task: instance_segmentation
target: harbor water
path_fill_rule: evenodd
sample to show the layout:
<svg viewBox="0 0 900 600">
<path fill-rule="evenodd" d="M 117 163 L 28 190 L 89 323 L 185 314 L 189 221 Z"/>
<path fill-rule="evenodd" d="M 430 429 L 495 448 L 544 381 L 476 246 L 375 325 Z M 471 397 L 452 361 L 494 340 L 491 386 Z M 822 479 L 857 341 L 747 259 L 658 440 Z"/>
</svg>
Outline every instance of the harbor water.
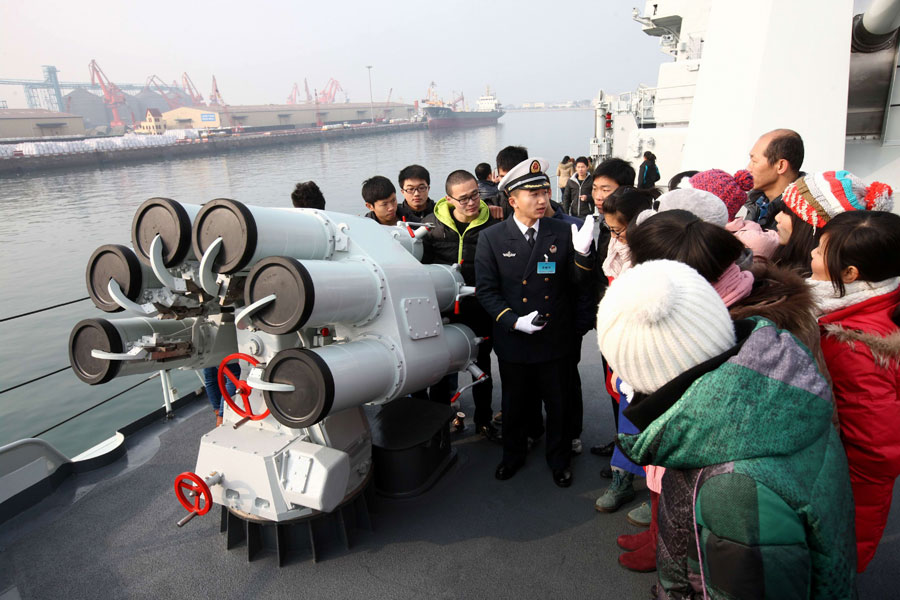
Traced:
<svg viewBox="0 0 900 600">
<path fill-rule="evenodd" d="M 532 156 L 542 156 L 550 162 L 552 174 L 563 155 L 586 155 L 593 130 L 592 110 L 509 113 L 495 126 L 459 130 L 417 131 L 339 140 L 327 143 L 271 147 L 211 157 L 112 166 L 105 168 L 38 173 L 14 178 L 0 178 L 0 319 L 86 297 L 84 269 L 93 250 L 104 243 L 130 244 L 131 223 L 136 208 L 149 197 L 166 197 L 185 203 L 200 204 L 219 197 L 232 198 L 254 206 L 290 206 L 290 193 L 297 182 L 314 179 L 322 190 L 329 210 L 358 214 L 366 212 L 359 192 L 363 179 L 382 174 L 394 180 L 402 167 L 416 162 L 429 169 L 432 179 L 431 199 L 443 197 L 443 180 L 455 169 L 473 170 L 479 162 L 493 163 L 498 150 L 510 144 L 527 146 Z M 68 369 L 0 394 L 0 445 L 38 434 L 148 378 L 144 375 L 120 378 L 102 386 L 87 386 Z M 79 319 L 105 316 L 88 299 L 44 312 L 0 322 L 0 390 L 5 390 L 68 366 L 67 343 L 70 330 Z M 154 410 L 163 404 L 160 380 L 154 378 L 41 435 L 70 457 L 111 436 L 116 429 Z M 181 395 L 201 387 L 195 372 L 174 371 L 172 379 Z"/>
</svg>

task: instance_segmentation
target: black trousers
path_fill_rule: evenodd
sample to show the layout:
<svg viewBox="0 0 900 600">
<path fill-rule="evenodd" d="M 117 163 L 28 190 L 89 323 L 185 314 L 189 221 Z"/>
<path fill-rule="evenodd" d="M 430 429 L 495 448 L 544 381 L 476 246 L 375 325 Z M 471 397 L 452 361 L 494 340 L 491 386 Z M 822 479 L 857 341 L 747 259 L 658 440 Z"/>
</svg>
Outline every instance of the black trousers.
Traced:
<svg viewBox="0 0 900 600">
<path fill-rule="evenodd" d="M 512 363 L 499 359 L 501 383 L 503 388 L 502 403 L 503 463 L 513 465 L 522 464 L 526 458 L 528 429 L 533 414 L 540 411 L 542 402 L 547 415 L 546 438 L 546 460 L 551 469 L 564 469 L 570 464 L 571 440 L 566 430 L 566 422 L 568 387 L 565 358 L 536 364 Z"/>
<path fill-rule="evenodd" d="M 567 376 L 569 388 L 566 433 L 572 439 L 580 438 L 583 428 L 583 395 L 579 369 L 579 364 L 581 359 L 583 336 L 577 336 L 572 342 L 571 354 L 566 359 Z"/>
</svg>

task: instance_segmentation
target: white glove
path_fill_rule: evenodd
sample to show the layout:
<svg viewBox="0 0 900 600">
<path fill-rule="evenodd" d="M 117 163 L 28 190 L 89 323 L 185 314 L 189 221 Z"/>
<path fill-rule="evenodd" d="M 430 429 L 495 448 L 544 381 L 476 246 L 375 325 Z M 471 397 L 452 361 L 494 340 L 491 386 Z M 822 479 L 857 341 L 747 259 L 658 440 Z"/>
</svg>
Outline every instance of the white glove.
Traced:
<svg viewBox="0 0 900 600">
<path fill-rule="evenodd" d="M 532 324 L 532 320 L 539 314 L 536 310 L 526 315 L 518 318 L 514 326 L 515 329 L 527 334 L 531 334 L 544 328 L 546 324 L 538 326 Z"/>
<path fill-rule="evenodd" d="M 594 219 L 593 214 L 587 216 L 582 227 L 579 230 L 575 224 L 571 224 L 572 234 L 572 241 L 574 249 L 580 254 L 585 255 L 589 253 L 592 241 L 593 241 Z"/>
</svg>

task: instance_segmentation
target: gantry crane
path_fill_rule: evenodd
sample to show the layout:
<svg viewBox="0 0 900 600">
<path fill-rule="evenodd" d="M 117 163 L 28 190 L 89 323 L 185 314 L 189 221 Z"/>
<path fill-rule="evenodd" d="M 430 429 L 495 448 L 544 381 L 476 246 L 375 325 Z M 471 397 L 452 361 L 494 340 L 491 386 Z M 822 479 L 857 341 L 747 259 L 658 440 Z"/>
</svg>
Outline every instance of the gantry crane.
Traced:
<svg viewBox="0 0 900 600">
<path fill-rule="evenodd" d="M 212 89 L 210 93 L 210 105 L 218 105 L 224 114 L 228 117 L 229 125 L 233 131 L 239 131 L 243 128 L 239 125 L 236 125 L 235 120 L 232 115 L 228 106 L 225 102 L 220 93 L 217 84 L 215 76 L 212 77 Z"/>
<path fill-rule="evenodd" d="M 110 109 L 112 116 L 110 126 L 114 127 L 125 126 L 119 115 L 119 106 L 127 107 L 124 93 L 112 82 L 108 78 L 94 59 L 89 64 L 89 69 L 91 76 L 91 84 L 95 85 L 99 84 L 103 92 L 104 102 Z M 135 119 L 132 112 L 131 116 L 133 126 Z"/>
<path fill-rule="evenodd" d="M 308 79 L 304 78 L 304 82 L 306 98 L 306 102 L 309 103 L 313 101 L 313 98 L 310 92 L 307 80 Z"/>
<path fill-rule="evenodd" d="M 319 93 L 318 98 L 318 102 L 326 104 L 332 104 L 338 91 L 344 91 L 340 84 L 337 80 L 330 78 L 323 92 Z"/>
<path fill-rule="evenodd" d="M 287 104 L 294 105 L 298 104 L 299 87 L 297 82 L 295 82 L 292 89 L 290 94 L 287 99 Z"/>
<path fill-rule="evenodd" d="M 188 74 L 185 71 L 182 76 L 182 86 L 184 90 L 190 97 L 193 106 L 205 106 L 204 98 L 192 81 Z"/>
<path fill-rule="evenodd" d="M 155 87 L 157 91 L 163 98 L 170 110 L 183 106 L 183 101 L 180 95 L 174 91 L 172 87 L 168 86 L 156 75 L 152 75 L 146 80 L 145 89 L 149 90 L 151 86 Z M 177 83 L 172 84 L 177 87 Z"/>
</svg>

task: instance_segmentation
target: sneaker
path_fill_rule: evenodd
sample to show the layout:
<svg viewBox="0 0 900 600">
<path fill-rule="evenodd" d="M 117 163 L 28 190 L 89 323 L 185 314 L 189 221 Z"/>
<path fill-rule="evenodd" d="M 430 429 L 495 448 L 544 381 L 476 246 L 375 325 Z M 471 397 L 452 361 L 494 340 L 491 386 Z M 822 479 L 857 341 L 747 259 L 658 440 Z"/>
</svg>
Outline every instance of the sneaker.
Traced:
<svg viewBox="0 0 900 600">
<path fill-rule="evenodd" d="M 583 450 L 583 446 L 582 441 L 578 438 L 572 439 L 572 444 L 571 446 L 573 454 L 578 455 L 582 454 Z"/>
<path fill-rule="evenodd" d="M 628 522 L 634 525 L 642 527 L 649 527 L 652 519 L 652 513 L 650 504 L 646 502 L 642 502 L 640 506 L 632 510 L 627 514 L 626 518 Z"/>
<path fill-rule="evenodd" d="M 603 494 L 599 497 L 595 503 L 595 509 L 600 512 L 612 513 L 616 511 L 624 504 L 635 498 L 635 492 L 633 486 L 634 474 L 618 469 L 613 469 L 613 475 L 611 484 Z"/>
</svg>

